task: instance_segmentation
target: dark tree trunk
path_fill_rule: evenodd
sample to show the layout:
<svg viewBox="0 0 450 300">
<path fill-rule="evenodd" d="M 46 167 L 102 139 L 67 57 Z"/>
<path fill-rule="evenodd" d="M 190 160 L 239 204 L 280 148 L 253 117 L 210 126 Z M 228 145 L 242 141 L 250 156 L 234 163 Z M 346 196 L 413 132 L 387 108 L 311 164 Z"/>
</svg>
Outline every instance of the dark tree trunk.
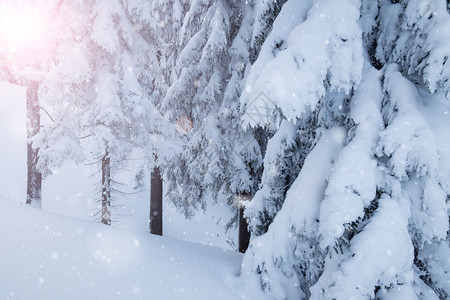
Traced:
<svg viewBox="0 0 450 300">
<path fill-rule="evenodd" d="M 244 212 L 245 206 L 241 203 L 244 201 L 250 201 L 251 199 L 251 195 L 247 194 L 240 194 L 239 196 L 238 194 L 239 204 L 239 252 L 244 253 L 245 253 L 248 248 L 250 240 L 250 233 L 248 229 L 248 222 L 246 218 L 244 216 Z"/>
<path fill-rule="evenodd" d="M 102 187 L 101 210 L 101 223 L 107 225 L 111 225 L 111 167 L 109 153 L 107 152 L 102 158 Z"/>
<path fill-rule="evenodd" d="M 151 234 L 154 234 L 162 236 L 163 230 L 163 219 L 162 210 L 163 200 L 162 202 L 163 184 L 159 167 L 155 167 L 151 173 L 151 182 L 150 187 L 151 191 L 150 200 L 150 217 L 149 221 L 150 225 L 150 230 Z"/>
<path fill-rule="evenodd" d="M 39 82 L 35 81 L 29 81 L 27 88 L 26 98 L 27 116 L 27 139 L 28 137 L 27 146 L 27 193 L 26 204 L 41 208 L 42 204 L 41 200 L 42 176 L 37 167 L 39 149 L 33 147 L 33 143 L 29 140 L 32 138 L 40 131 L 40 108 L 38 94 Z"/>
</svg>

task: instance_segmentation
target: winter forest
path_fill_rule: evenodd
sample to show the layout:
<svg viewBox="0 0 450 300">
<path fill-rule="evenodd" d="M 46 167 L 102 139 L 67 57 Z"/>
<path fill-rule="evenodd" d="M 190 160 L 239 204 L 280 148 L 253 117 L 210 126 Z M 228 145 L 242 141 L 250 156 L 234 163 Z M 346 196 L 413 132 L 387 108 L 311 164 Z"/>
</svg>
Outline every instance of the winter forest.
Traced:
<svg viewBox="0 0 450 300">
<path fill-rule="evenodd" d="M 450 0 L 30 0 L 0 0 L 0 299 L 450 299 Z"/>
</svg>

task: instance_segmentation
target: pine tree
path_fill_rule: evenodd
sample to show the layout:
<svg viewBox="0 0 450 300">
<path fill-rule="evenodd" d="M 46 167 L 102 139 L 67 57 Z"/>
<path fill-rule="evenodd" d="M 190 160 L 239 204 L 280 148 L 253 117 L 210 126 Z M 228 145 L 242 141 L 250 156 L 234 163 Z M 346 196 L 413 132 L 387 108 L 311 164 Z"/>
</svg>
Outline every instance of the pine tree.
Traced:
<svg viewBox="0 0 450 300">
<path fill-rule="evenodd" d="M 282 145 L 266 153 L 263 186 L 248 207 L 255 234 L 244 260 L 243 274 L 251 282 L 259 283 L 264 291 L 276 299 L 310 298 L 318 299 L 439 297 L 444 300 L 448 295 L 448 276 L 443 270 L 448 267 L 449 244 L 448 181 L 450 170 L 443 136 L 449 131 L 448 118 L 441 114 L 449 109 L 444 103 L 448 96 L 447 31 L 449 18 L 443 1 L 402 1 L 393 3 L 386 1 L 339 1 L 312 1 L 308 4 L 291 0 L 286 3 L 275 21 L 271 32 L 263 45 L 247 79 L 248 88 L 240 99 L 248 108 L 254 96 L 263 91 L 274 105 L 263 105 L 257 120 L 245 116 L 244 120 L 251 126 L 276 125 L 277 132 L 268 145 Z M 284 190 L 270 182 L 270 168 L 283 167 L 291 162 L 291 157 L 282 159 L 289 141 L 302 140 L 298 125 L 301 120 L 305 121 L 311 133 L 301 169 L 293 183 Z M 288 37 L 279 50 L 269 41 L 276 34 Z M 290 33 L 277 32 L 277 24 L 284 24 Z M 299 8 L 303 5 L 304 13 L 289 14 Z M 275 172 L 274 178 L 283 178 Z"/>
<path fill-rule="evenodd" d="M 162 99 L 171 81 L 170 73 L 171 69 L 167 66 L 172 62 L 172 51 L 176 50 L 171 42 L 173 38 L 173 28 L 180 24 L 179 20 L 179 16 L 182 12 L 182 8 L 179 1 L 153 1 L 151 4 L 144 1 L 127 1 L 125 5 L 129 16 L 134 23 L 135 29 L 139 31 L 144 43 L 141 47 L 138 47 L 137 64 L 140 68 L 140 75 L 138 79 L 147 94 L 152 95 L 153 103 L 156 107 L 161 104 Z M 160 169 L 161 162 L 158 158 L 157 151 L 153 145 L 148 153 L 151 157 L 152 165 L 152 170 L 150 176 L 150 200 L 149 229 L 152 234 L 162 235 L 163 219 L 163 213 L 162 208 L 163 196 L 162 179 Z M 147 52 L 148 45 L 152 45 L 153 51 L 157 53 L 154 55 Z M 140 164 L 137 176 L 143 177 L 143 168 Z M 161 157 L 165 158 L 165 154 L 160 153 Z M 140 55 L 143 51 L 145 55 Z M 164 148 L 163 152 L 167 152 Z"/>
<path fill-rule="evenodd" d="M 251 37 L 251 13 L 252 8 L 249 4 L 238 1 L 211 1 L 207 2 L 193 1 L 189 7 L 181 29 L 179 46 L 182 50 L 176 59 L 176 78 L 166 94 L 163 105 L 170 119 L 174 122 L 179 118 L 185 117 L 193 121 L 193 130 L 186 135 L 184 151 L 176 158 L 168 168 L 169 190 L 169 197 L 176 207 L 188 217 L 192 216 L 196 210 L 206 208 L 208 199 L 212 198 L 216 200 L 225 197 L 231 209 L 237 213 L 236 195 L 240 193 L 252 193 L 259 181 L 261 160 L 260 147 L 253 132 L 244 130 L 239 122 L 241 113 L 238 98 L 244 87 L 242 83 L 246 75 L 250 58 L 250 48 L 248 44 Z"/>
<path fill-rule="evenodd" d="M 60 29 L 68 35 L 62 35 L 58 48 L 58 59 L 50 71 L 50 75 L 45 82 L 43 94 L 52 110 L 55 122 L 49 125 L 41 136 L 40 141 L 43 150 L 41 167 L 48 170 L 49 166 L 61 164 L 67 157 L 77 159 L 81 157 L 96 161 L 102 174 L 101 187 L 100 218 L 102 223 L 110 225 L 113 219 L 111 209 L 114 197 L 114 174 L 123 166 L 134 149 L 139 148 L 149 150 L 149 160 L 153 163 L 153 152 L 159 147 L 164 147 L 165 142 L 155 145 L 157 140 L 161 140 L 161 133 L 167 126 L 150 100 L 147 68 L 158 70 L 156 66 L 152 65 L 152 45 L 147 43 L 133 21 L 123 2 L 98 0 L 93 2 L 83 2 L 65 3 L 60 8 Z M 147 65 L 142 66 L 137 63 L 147 59 Z M 74 150 L 69 148 L 75 144 L 79 146 Z M 66 128 L 70 130 L 62 131 L 57 128 Z"/>
</svg>

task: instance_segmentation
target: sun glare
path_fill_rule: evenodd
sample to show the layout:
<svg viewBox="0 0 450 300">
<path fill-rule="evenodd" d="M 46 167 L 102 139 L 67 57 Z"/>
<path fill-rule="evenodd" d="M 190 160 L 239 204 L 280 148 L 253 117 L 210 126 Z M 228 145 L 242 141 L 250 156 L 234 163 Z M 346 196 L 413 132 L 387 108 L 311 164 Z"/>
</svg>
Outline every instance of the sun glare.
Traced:
<svg viewBox="0 0 450 300">
<path fill-rule="evenodd" d="M 26 54 L 29 52 L 33 52 L 40 51 L 45 42 L 46 26 L 46 18 L 40 9 L 36 7 L 32 7 L 28 5 L 18 5 L 14 3 L 9 2 L 0 4 L 0 50 L 2 55 L 9 57 L 15 56 L 19 54 Z"/>
</svg>

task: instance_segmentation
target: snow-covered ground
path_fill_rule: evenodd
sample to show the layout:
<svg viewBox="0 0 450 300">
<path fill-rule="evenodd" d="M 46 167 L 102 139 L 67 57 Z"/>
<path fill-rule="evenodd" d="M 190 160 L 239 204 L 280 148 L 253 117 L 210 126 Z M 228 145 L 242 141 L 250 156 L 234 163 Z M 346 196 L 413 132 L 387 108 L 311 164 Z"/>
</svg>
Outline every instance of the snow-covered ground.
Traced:
<svg viewBox="0 0 450 300">
<path fill-rule="evenodd" d="M 0 299 L 212 299 L 238 299 L 239 295 L 232 289 L 234 278 L 239 273 L 242 256 L 237 252 L 180 241 L 171 238 L 152 236 L 146 233 L 106 226 L 65 216 L 47 212 L 5 200 L 0 200 Z"/>
<path fill-rule="evenodd" d="M 95 222 L 98 217 L 92 216 L 98 210 L 99 186 L 100 178 L 94 167 L 83 165 L 76 166 L 72 163 L 67 163 L 54 174 L 45 179 L 43 185 L 43 209 L 49 211 Z M 206 213 L 199 211 L 191 220 L 187 220 L 184 216 L 178 213 L 171 203 L 165 200 L 163 214 L 163 235 L 187 241 L 233 250 L 237 249 L 237 232 L 233 227 L 225 233 L 225 226 L 232 216 L 224 204 L 218 203 L 209 207 Z M 115 206 L 113 212 L 113 226 L 145 233 L 149 233 L 149 225 L 148 221 L 150 205 L 150 193 L 148 185 L 133 190 L 133 170 L 125 170 L 116 178 L 121 184 L 120 189 L 123 193 L 116 193 Z M 149 178 L 145 178 L 145 182 L 149 183 Z"/>
</svg>

